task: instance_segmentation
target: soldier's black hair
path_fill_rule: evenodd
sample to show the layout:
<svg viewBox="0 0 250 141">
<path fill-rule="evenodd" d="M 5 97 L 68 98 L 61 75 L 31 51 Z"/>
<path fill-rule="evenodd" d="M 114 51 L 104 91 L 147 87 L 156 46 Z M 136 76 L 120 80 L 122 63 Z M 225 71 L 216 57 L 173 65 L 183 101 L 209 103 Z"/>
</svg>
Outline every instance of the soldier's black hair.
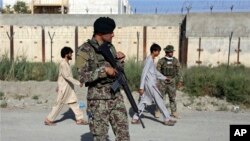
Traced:
<svg viewBox="0 0 250 141">
<path fill-rule="evenodd" d="M 66 46 L 62 48 L 61 51 L 61 57 L 63 58 L 67 55 L 65 54 L 73 53 L 73 50 L 69 47 Z"/>
<path fill-rule="evenodd" d="M 105 34 L 112 33 L 116 26 L 115 22 L 112 18 L 106 17 L 101 17 L 97 19 L 94 23 L 94 34 L 100 33 Z"/>
<path fill-rule="evenodd" d="M 158 44 L 154 43 L 153 43 L 150 48 L 150 52 L 153 53 L 153 51 L 161 51 L 161 48 Z"/>
</svg>

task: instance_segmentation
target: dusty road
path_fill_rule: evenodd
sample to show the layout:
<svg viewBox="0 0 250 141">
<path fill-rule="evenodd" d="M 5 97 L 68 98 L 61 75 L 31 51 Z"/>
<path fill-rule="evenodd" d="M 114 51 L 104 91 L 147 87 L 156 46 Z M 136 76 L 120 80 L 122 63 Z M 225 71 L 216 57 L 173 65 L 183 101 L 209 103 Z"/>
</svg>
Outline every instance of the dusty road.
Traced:
<svg viewBox="0 0 250 141">
<path fill-rule="evenodd" d="M 146 126 L 145 130 L 139 125 L 130 125 L 131 141 L 229 141 L 229 124 L 250 124 L 250 113 L 243 113 L 221 112 L 205 112 L 191 111 L 187 111 L 182 114 L 182 119 L 178 120 L 178 122 L 174 127 L 165 126 L 158 121 L 154 119 L 152 115 L 148 113 L 145 114 L 146 117 L 143 120 Z M 52 127 L 46 126 L 43 123 L 44 117 L 48 114 L 49 110 L 40 110 L 40 111 L 32 109 L 1 109 L 0 141 L 91 141 L 92 139 L 88 126 L 80 126 L 75 124 L 74 122 L 72 113 L 65 107 L 58 118 L 57 125 Z M 114 135 L 111 129 L 109 131 L 109 139 L 114 141 Z"/>
<path fill-rule="evenodd" d="M 68 111 L 68 107 L 66 106 L 57 118 L 58 120 L 57 125 L 53 127 L 44 126 L 43 122 L 45 117 L 49 112 L 53 103 L 56 98 L 55 87 L 56 89 L 56 82 L 43 81 L 41 82 L 32 81 L 22 82 L 16 82 L 0 81 L 0 91 L 4 93 L 7 99 L 8 107 L 6 108 L 0 108 L 0 141 L 91 141 L 92 139 L 88 126 L 79 126 L 74 123 L 72 112 Z M 177 99 L 178 109 L 180 112 L 182 117 L 174 127 L 165 126 L 154 118 L 150 113 L 145 113 L 145 118 L 143 118 L 146 128 L 145 130 L 139 125 L 129 125 L 130 131 L 131 141 L 229 141 L 229 124 L 250 124 L 250 111 L 240 111 L 239 113 L 227 112 L 215 112 L 216 109 L 225 109 L 224 106 L 224 101 L 219 101 L 215 99 L 208 98 L 204 99 L 195 99 L 193 104 L 189 106 L 182 106 L 189 102 L 188 97 L 182 93 L 177 93 Z M 75 87 L 79 100 L 86 102 L 86 88 Z M 109 133 L 109 139 L 112 141 L 116 140 L 112 131 L 110 128 Z M 127 109 L 131 108 L 126 98 L 124 97 Z M 138 100 L 138 94 L 133 94 L 134 98 Z M 132 113 L 129 114 L 129 120 L 130 122 Z M 213 107 L 216 105 L 223 105 L 221 106 Z M 198 109 L 203 111 L 196 111 L 199 105 Z M 206 112 L 202 110 L 208 110 Z"/>
</svg>

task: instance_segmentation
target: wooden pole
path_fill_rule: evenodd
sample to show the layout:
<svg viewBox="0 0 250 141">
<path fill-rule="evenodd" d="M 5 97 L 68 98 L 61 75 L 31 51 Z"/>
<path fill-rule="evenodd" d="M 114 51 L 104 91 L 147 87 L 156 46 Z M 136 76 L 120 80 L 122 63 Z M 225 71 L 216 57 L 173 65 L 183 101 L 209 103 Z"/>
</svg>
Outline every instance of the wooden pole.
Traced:
<svg viewBox="0 0 250 141">
<path fill-rule="evenodd" d="M 146 55 L 147 50 L 146 52 L 147 46 L 147 28 L 145 25 L 143 28 L 143 61 L 145 59 L 147 54 Z"/>
<path fill-rule="evenodd" d="M 229 39 L 229 44 L 228 57 L 228 65 L 227 63 L 228 66 L 226 67 L 229 67 L 230 59 L 230 54 L 231 46 L 231 42 L 233 34 L 233 32 L 231 32 Z"/>
</svg>

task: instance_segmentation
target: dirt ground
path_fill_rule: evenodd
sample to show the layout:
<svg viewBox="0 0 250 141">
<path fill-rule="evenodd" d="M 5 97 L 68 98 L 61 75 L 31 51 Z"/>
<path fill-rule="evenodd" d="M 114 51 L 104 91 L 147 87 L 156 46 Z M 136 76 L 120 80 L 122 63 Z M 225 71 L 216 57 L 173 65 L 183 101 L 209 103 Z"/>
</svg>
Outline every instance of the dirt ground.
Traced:
<svg viewBox="0 0 250 141">
<path fill-rule="evenodd" d="M 0 141 L 18 141 L 22 140 L 37 141 L 51 141 L 70 140 L 91 141 L 92 139 L 88 126 L 80 126 L 75 124 L 73 113 L 65 106 L 58 117 L 56 126 L 52 127 L 45 126 L 43 123 L 45 117 L 49 112 L 56 97 L 56 82 L 45 81 L 39 82 L 34 81 L 20 82 L 12 82 L 0 81 L 0 90 L 4 95 L 2 98 L 1 102 L 5 101 L 7 103 L 7 107 L 0 109 Z M 232 124 L 250 124 L 250 113 L 248 109 L 243 109 L 239 106 L 228 103 L 224 100 L 219 100 L 214 98 L 206 97 L 193 99 L 183 93 L 178 91 L 177 96 L 178 110 L 181 116 L 176 125 L 172 127 L 164 126 L 161 122 L 162 118 L 156 119 L 153 117 L 152 112 L 154 108 L 153 106 L 149 106 L 145 112 L 143 119 L 146 128 L 144 129 L 139 125 L 129 125 L 131 141 L 184 141 L 229 141 L 229 126 Z M 84 102 L 86 105 L 86 88 L 80 88 L 76 86 L 76 92 L 80 101 Z M 132 113 L 130 107 L 126 98 L 125 101 L 129 114 L 129 122 L 131 119 Z M 114 141 L 115 137 L 111 129 L 109 131 L 109 139 Z M 135 91 L 133 95 L 136 100 L 139 98 Z M 82 109 L 85 110 L 86 106 Z"/>
</svg>

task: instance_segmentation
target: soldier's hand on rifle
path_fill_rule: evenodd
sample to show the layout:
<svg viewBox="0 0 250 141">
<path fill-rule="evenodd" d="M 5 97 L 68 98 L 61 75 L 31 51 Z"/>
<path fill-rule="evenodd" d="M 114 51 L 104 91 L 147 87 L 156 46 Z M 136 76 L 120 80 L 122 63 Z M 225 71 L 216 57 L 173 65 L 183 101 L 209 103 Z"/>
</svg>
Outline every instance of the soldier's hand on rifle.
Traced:
<svg viewBox="0 0 250 141">
<path fill-rule="evenodd" d="M 138 91 L 141 97 L 144 93 L 144 89 L 139 89 L 139 91 Z"/>
<path fill-rule="evenodd" d="M 108 75 L 114 77 L 116 74 L 117 72 L 118 71 L 111 67 L 105 67 L 105 71 L 107 74 Z"/>
<path fill-rule="evenodd" d="M 118 51 L 116 55 L 116 57 L 122 64 L 124 61 L 126 56 L 125 55 L 125 54 L 119 51 Z"/>
<path fill-rule="evenodd" d="M 183 87 L 184 85 L 184 83 L 182 82 L 178 82 L 177 87 L 179 89 Z"/>
<path fill-rule="evenodd" d="M 172 80 L 168 77 L 166 77 L 165 81 L 169 81 Z"/>
</svg>

